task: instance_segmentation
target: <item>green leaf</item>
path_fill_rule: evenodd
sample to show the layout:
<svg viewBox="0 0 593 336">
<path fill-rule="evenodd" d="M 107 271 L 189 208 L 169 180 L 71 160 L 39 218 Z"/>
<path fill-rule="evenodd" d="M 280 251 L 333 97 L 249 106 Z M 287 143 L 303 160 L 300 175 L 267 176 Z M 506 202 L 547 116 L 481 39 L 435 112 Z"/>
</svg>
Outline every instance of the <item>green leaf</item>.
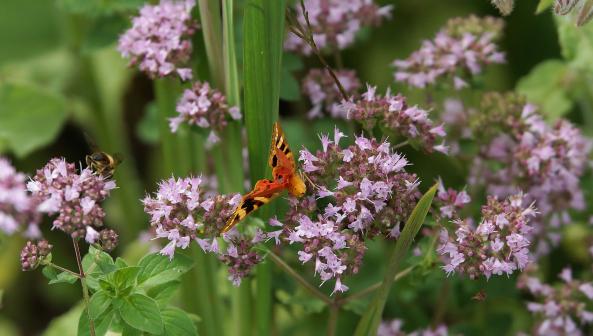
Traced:
<svg viewBox="0 0 593 336">
<path fill-rule="evenodd" d="M 112 301 L 111 297 L 105 290 L 100 290 L 93 294 L 89 302 L 89 311 L 92 318 L 95 319 L 102 315 L 110 306 Z"/>
<path fill-rule="evenodd" d="M 45 277 L 51 281 L 47 282 L 51 285 L 55 284 L 64 283 L 73 284 L 80 278 L 68 272 L 59 272 L 52 266 L 48 265 L 43 268 L 42 272 Z"/>
<path fill-rule="evenodd" d="M 142 267 L 133 266 L 131 267 L 125 267 L 117 270 L 111 273 L 108 278 L 113 285 L 117 288 L 121 290 L 133 286 L 136 282 L 138 276 L 142 270 Z"/>
<path fill-rule="evenodd" d="M 193 267 L 193 263 L 192 259 L 182 254 L 177 253 L 173 259 L 171 260 L 167 257 L 157 253 L 153 253 L 142 258 L 138 265 L 142 269 L 138 276 L 138 284 L 148 287 L 159 285 L 177 279 Z"/>
<path fill-rule="evenodd" d="M 95 329 L 95 336 L 102 336 L 106 334 L 108 330 L 115 315 L 113 311 L 109 311 L 104 314 L 98 318 L 93 320 Z M 79 318 L 78 329 L 77 336 L 89 336 L 91 335 L 89 327 L 88 315 L 86 310 L 83 310 Z"/>
<path fill-rule="evenodd" d="M 40 148 L 53 142 L 66 120 L 65 104 L 63 98 L 32 86 L 5 83 L 0 85 L 0 142 L 6 142 L 7 146 L 19 157 L 23 157 Z"/>
<path fill-rule="evenodd" d="M 390 257 L 381 287 L 377 291 L 371 304 L 357 325 L 354 335 L 359 336 L 375 336 L 382 317 L 383 310 L 390 290 L 398 270 L 399 266 L 406 255 L 409 248 L 424 222 L 432 203 L 432 201 L 437 190 L 437 185 L 435 184 L 421 198 L 408 219 L 395 245 Z"/>
<path fill-rule="evenodd" d="M 555 16 L 555 21 L 557 26 L 560 46 L 563 57 L 569 62 L 570 66 L 581 71 L 591 72 L 593 68 L 593 25 L 587 25 L 583 27 L 576 27 L 568 16 Z"/>
<path fill-rule="evenodd" d="M 564 85 L 567 68 L 565 62 L 557 60 L 548 60 L 539 64 L 527 75 L 520 80 L 517 85 L 517 91 L 522 94 L 526 95 L 528 101 L 539 105 L 541 111 L 549 121 L 553 121 L 565 115 L 572 107 L 572 102 L 568 94 Z"/>
<path fill-rule="evenodd" d="M 124 268 L 129 266 L 127 262 L 122 258 L 118 256 L 115 262 L 115 266 L 118 268 Z"/>
<path fill-rule="evenodd" d="M 541 13 L 550 7 L 551 7 L 554 2 L 554 0 L 540 0 L 536 9 L 536 14 L 540 14 Z"/>
<path fill-rule="evenodd" d="M 172 336 L 185 336 L 198 335 L 196 327 L 194 323 L 188 314 L 182 310 L 175 308 L 171 307 L 162 310 L 161 313 L 164 325 L 164 331 L 161 335 Z"/>
<path fill-rule="evenodd" d="M 141 294 L 136 293 L 122 300 L 122 304 L 119 308 L 120 315 L 125 322 L 131 326 L 139 330 L 148 332 L 150 333 L 159 334 L 163 332 L 163 323 L 157 302 L 149 297 Z"/>
<path fill-rule="evenodd" d="M 154 299 L 158 302 L 160 306 L 165 306 L 173 296 L 179 288 L 182 282 L 178 280 L 174 280 L 163 284 L 152 287 L 147 290 L 147 295 Z"/>
<path fill-rule="evenodd" d="M 248 144 L 250 177 L 254 181 L 264 178 L 269 174 L 269 167 L 261 162 L 267 162 L 267 157 L 270 144 L 270 136 L 273 124 L 278 118 L 282 55 L 282 47 L 285 31 L 285 12 L 286 2 L 282 0 L 246 0 L 244 7 L 243 43 L 244 99 L 245 123 L 247 132 Z M 262 263 L 257 266 L 256 282 L 257 280 L 255 334 L 263 336 L 270 335 L 272 308 L 272 279 L 270 263 Z M 264 219 L 268 219 L 274 208 L 271 204 L 260 210 L 259 216 Z"/>
<path fill-rule="evenodd" d="M 90 246 L 89 249 L 88 254 L 84 256 L 82 262 L 85 273 L 99 272 L 103 274 L 109 274 L 117 269 L 114 262 L 112 257 L 104 251 L 99 250 L 92 246 Z"/>
</svg>

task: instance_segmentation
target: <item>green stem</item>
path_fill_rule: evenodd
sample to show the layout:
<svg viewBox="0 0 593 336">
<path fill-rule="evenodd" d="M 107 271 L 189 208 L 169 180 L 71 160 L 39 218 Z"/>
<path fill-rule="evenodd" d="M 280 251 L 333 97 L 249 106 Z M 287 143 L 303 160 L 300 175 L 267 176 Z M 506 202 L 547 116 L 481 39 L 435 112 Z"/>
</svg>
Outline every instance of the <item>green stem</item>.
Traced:
<svg viewBox="0 0 593 336">
<path fill-rule="evenodd" d="M 349 302 L 363 297 L 367 295 L 372 293 L 381 287 L 382 282 L 378 282 L 358 292 L 344 298 L 338 301 L 338 304 L 342 306 Z M 394 278 L 394 282 L 404 277 L 410 273 L 417 265 L 412 265 L 396 274 Z"/>
<path fill-rule="evenodd" d="M 340 309 L 340 306 L 338 305 L 336 300 L 334 300 L 331 305 L 329 311 L 329 318 L 328 323 L 327 336 L 336 336 L 338 317 Z"/>
<path fill-rule="evenodd" d="M 67 269 L 53 263 L 49 263 L 48 266 L 50 266 L 62 272 L 65 272 L 77 277 L 78 278 L 80 278 L 80 274 Z"/>
<path fill-rule="evenodd" d="M 224 86 L 224 70 L 222 44 L 222 30 L 220 0 L 198 0 L 200 15 L 201 27 L 203 34 L 210 72 L 211 79 L 215 87 L 222 90 Z"/>
<path fill-rule="evenodd" d="M 278 256 L 274 252 L 269 251 L 267 255 L 276 265 L 284 271 L 290 276 L 294 279 L 307 291 L 314 296 L 320 299 L 330 306 L 334 303 L 330 298 L 320 291 L 316 287 L 311 284 L 285 262 Z"/>
<path fill-rule="evenodd" d="M 91 316 L 89 309 L 89 304 L 90 300 L 89 297 L 89 293 L 83 268 L 81 260 L 82 260 L 80 251 L 77 240 L 73 238 L 72 240 L 75 252 L 76 259 L 79 270 L 79 277 L 81 281 L 84 302 L 85 306 L 85 310 L 86 310 L 89 323 L 89 330 L 91 336 L 95 336 L 95 330 L 94 321 Z"/>
</svg>

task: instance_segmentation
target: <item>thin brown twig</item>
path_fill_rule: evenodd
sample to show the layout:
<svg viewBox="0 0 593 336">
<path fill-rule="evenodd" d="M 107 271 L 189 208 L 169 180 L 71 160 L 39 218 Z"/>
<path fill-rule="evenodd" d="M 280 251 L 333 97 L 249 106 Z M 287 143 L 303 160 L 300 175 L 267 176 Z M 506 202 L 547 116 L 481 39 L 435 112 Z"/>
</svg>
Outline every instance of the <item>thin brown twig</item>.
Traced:
<svg viewBox="0 0 593 336">
<path fill-rule="evenodd" d="M 301 10 L 305 19 L 307 28 L 305 29 L 300 23 L 294 14 L 288 8 L 286 12 L 287 21 L 289 22 L 289 27 L 290 31 L 307 43 L 311 48 L 325 69 L 331 76 L 339 90 L 343 100 L 348 102 L 349 96 L 333 70 L 322 55 L 315 42 L 312 32 L 309 16 L 304 4 L 304 0 L 300 1 Z"/>
</svg>

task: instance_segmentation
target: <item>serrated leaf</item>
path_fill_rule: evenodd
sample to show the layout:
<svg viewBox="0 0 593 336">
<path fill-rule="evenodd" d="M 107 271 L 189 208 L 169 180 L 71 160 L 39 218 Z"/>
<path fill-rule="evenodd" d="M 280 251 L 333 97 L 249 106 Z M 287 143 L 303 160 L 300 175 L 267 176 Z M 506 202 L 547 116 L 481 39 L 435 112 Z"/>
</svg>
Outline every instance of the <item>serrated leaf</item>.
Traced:
<svg viewBox="0 0 593 336">
<path fill-rule="evenodd" d="M 112 297 L 107 292 L 103 290 L 99 290 L 90 298 L 89 305 L 89 311 L 92 318 L 95 319 L 102 315 L 110 306 L 112 301 Z"/>
<path fill-rule="evenodd" d="M 95 329 L 95 336 L 102 336 L 106 334 L 108 330 L 115 315 L 113 311 L 109 311 L 98 318 L 93 320 Z M 83 310 L 79 318 L 78 329 L 77 336 L 89 336 L 91 335 L 89 327 L 89 323 L 87 311 Z"/>
<path fill-rule="evenodd" d="M 168 336 L 185 336 L 198 335 L 196 327 L 194 323 L 188 314 L 182 310 L 175 308 L 171 307 L 162 310 L 161 313 L 164 325 L 164 331 L 161 335 Z"/>
<path fill-rule="evenodd" d="M 116 270 L 117 268 L 113 259 L 110 255 L 103 251 L 99 250 L 90 245 L 88 254 L 83 257 L 82 265 L 85 272 L 90 274 L 94 272 L 99 272 L 102 274 L 108 274 Z"/>
<path fill-rule="evenodd" d="M 171 260 L 167 257 L 157 253 L 153 253 L 142 258 L 138 265 L 138 266 L 143 268 L 138 276 L 138 284 L 147 287 L 159 285 L 177 279 L 193 267 L 193 260 L 190 258 L 182 254 L 176 254 L 174 258 Z"/>
<path fill-rule="evenodd" d="M 0 142 L 4 142 L 18 157 L 24 157 L 34 151 L 53 142 L 66 120 L 66 107 L 63 97 L 47 92 L 33 86 L 5 83 L 0 85 Z"/>
<path fill-rule="evenodd" d="M 138 276 L 142 270 L 142 268 L 137 266 L 130 267 L 125 267 L 117 270 L 109 274 L 108 278 L 113 285 L 117 288 L 121 290 L 133 286 L 136 282 Z"/>
<path fill-rule="evenodd" d="M 565 115 L 572 107 L 572 102 L 568 95 L 564 86 L 564 80 L 567 70 L 567 66 L 563 61 L 555 60 L 549 60 L 541 63 L 531 70 L 531 72 L 520 80 L 517 85 L 517 91 L 522 94 L 526 95 L 528 101 L 539 105 L 541 113 L 549 120 L 553 121 Z"/>
<path fill-rule="evenodd" d="M 163 323 L 157 302 L 149 297 L 141 294 L 136 293 L 122 300 L 119 309 L 120 315 L 127 324 L 139 330 L 161 335 L 164 329 Z"/>
<path fill-rule="evenodd" d="M 65 283 L 72 284 L 76 283 L 79 278 L 76 276 L 68 272 L 60 272 L 62 273 L 58 273 L 56 279 L 49 281 L 50 285 L 54 284 Z"/>
<path fill-rule="evenodd" d="M 60 272 L 51 266 L 45 266 L 42 271 L 43 275 L 50 281 L 47 283 L 51 285 L 54 284 L 64 283 L 73 284 L 80 278 L 68 272 Z"/>
<path fill-rule="evenodd" d="M 149 288 L 147 291 L 147 295 L 152 298 L 156 300 L 160 306 L 165 306 L 173 296 L 179 288 L 181 283 L 178 279 L 173 281 L 169 282 Z"/>
</svg>

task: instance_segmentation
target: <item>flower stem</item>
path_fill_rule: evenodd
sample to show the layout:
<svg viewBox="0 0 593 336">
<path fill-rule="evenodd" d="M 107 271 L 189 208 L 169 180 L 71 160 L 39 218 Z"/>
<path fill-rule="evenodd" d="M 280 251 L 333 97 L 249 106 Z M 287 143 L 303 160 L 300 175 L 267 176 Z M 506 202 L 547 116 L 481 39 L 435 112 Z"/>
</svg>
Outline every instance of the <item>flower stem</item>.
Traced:
<svg viewBox="0 0 593 336">
<path fill-rule="evenodd" d="M 320 291 L 306 280 L 297 272 L 292 268 L 278 256 L 274 252 L 269 251 L 267 256 L 280 268 L 286 272 L 290 276 L 296 280 L 306 290 L 311 294 L 315 296 L 323 301 L 329 305 L 334 305 L 334 302 L 330 298 Z"/>
<path fill-rule="evenodd" d="M 409 144 L 409 140 L 406 140 L 402 142 L 393 146 L 392 147 L 393 151 L 394 150 L 404 147 Z"/>
<path fill-rule="evenodd" d="M 290 31 L 303 40 L 310 46 L 314 54 L 316 55 L 320 62 L 328 72 L 334 81 L 340 92 L 343 100 L 347 101 L 350 100 L 346 91 L 333 70 L 329 65 L 318 48 L 314 39 L 307 11 L 304 4 L 304 0 L 300 0 L 300 4 L 301 10 L 306 23 L 306 27 L 303 27 L 294 14 L 287 9 L 286 18 L 289 23 L 288 28 L 289 26 Z"/>
<path fill-rule="evenodd" d="M 86 311 L 89 323 L 89 330 L 91 336 L 95 336 L 95 330 L 94 321 L 90 315 L 89 306 L 89 294 L 84 272 L 81 261 L 82 260 L 80 251 L 77 240 L 73 238 L 72 240 L 75 252 L 76 259 L 79 270 L 79 277 L 81 281 L 83 296 Z"/>
<path fill-rule="evenodd" d="M 358 292 L 346 297 L 336 302 L 340 305 L 344 305 L 349 302 L 363 297 L 375 291 L 381 287 L 382 282 L 378 282 Z M 396 274 L 394 278 L 394 282 L 404 277 L 410 273 L 417 265 L 412 265 Z"/>
<path fill-rule="evenodd" d="M 329 313 L 329 318 L 328 325 L 327 336 L 336 336 L 338 318 L 340 307 L 338 300 L 333 300 L 331 306 L 330 304 Z"/>
<path fill-rule="evenodd" d="M 72 271 L 60 266 L 50 262 L 48 265 L 62 272 L 65 272 L 77 277 L 78 278 L 80 278 L 80 274 Z"/>
</svg>

